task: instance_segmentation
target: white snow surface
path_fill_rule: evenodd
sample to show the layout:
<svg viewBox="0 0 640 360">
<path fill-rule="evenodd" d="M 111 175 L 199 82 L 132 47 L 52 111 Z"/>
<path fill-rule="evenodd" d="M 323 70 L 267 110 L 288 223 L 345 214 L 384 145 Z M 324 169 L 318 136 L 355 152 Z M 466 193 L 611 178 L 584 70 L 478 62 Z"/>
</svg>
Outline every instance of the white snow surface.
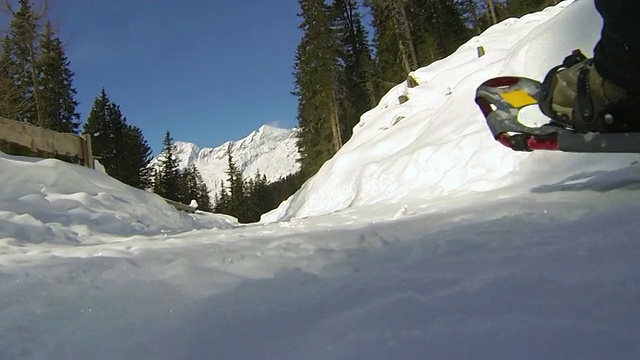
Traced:
<svg viewBox="0 0 640 360">
<path fill-rule="evenodd" d="M 266 177 L 270 183 L 290 174 L 294 173 L 300 168 L 297 162 L 298 156 L 296 144 L 295 129 L 283 129 L 263 124 L 258 130 L 252 132 L 244 138 L 237 141 L 230 141 L 214 148 L 201 148 L 191 142 L 175 141 L 175 155 L 178 160 L 179 167 L 183 169 L 191 165 L 195 165 L 209 189 L 212 199 L 215 194 L 219 193 L 221 180 L 227 181 L 228 159 L 227 152 L 231 146 L 231 154 L 236 165 L 246 179 L 253 178 L 258 172 Z M 161 154 L 152 160 L 151 165 L 155 167 Z"/>
<path fill-rule="evenodd" d="M 0 359 L 583 359 L 637 359 L 640 355 L 640 244 L 638 237 L 640 202 L 640 169 L 637 155 L 584 155 L 544 152 L 528 154 L 512 153 L 493 140 L 472 100 L 475 87 L 488 77 L 511 74 L 538 78 L 574 48 L 592 49 L 601 23 L 590 1 L 580 0 L 496 25 L 460 48 L 453 56 L 415 72 L 421 86 L 411 89 L 399 84 L 372 110 L 364 115 L 351 141 L 299 192 L 258 224 L 240 225 L 229 216 L 201 213 L 187 215 L 176 212 L 155 195 L 128 187 L 102 173 L 53 160 L 31 159 L 0 154 Z M 475 46 L 484 45 L 488 55 L 476 59 Z M 399 94 L 409 94 L 410 101 L 398 106 Z"/>
</svg>

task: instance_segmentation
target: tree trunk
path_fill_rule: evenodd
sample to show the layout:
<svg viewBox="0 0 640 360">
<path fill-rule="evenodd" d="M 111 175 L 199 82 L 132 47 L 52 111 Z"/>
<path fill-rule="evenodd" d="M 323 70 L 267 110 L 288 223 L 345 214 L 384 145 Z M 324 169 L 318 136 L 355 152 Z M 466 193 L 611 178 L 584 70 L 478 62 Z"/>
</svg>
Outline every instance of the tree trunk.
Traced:
<svg viewBox="0 0 640 360">
<path fill-rule="evenodd" d="M 494 5 L 493 0 L 486 0 L 487 2 L 487 3 L 491 17 L 492 22 L 493 24 L 497 24 L 497 18 Z"/>
<path fill-rule="evenodd" d="M 29 51 L 31 59 L 30 58 L 31 64 L 32 80 L 34 88 L 34 96 L 36 108 L 36 124 L 41 127 L 45 127 L 44 110 L 43 106 L 43 102 L 40 95 L 40 89 L 38 73 L 36 64 L 37 60 L 34 49 L 34 43 L 35 39 L 33 39 L 29 45 Z"/>
<path fill-rule="evenodd" d="M 336 97 L 335 91 L 332 91 L 331 100 L 331 108 L 332 106 L 331 118 L 332 142 L 334 153 L 335 153 L 341 148 L 343 144 L 341 132 L 340 127 L 340 123 L 338 107 L 338 103 Z"/>
<path fill-rule="evenodd" d="M 413 43 L 413 39 L 404 5 L 405 1 L 397 2 L 393 1 L 390 5 L 392 7 L 392 11 L 394 22 L 399 39 L 399 47 L 403 65 L 406 73 L 416 70 L 418 65 L 417 55 Z"/>
<path fill-rule="evenodd" d="M 378 101 L 376 97 L 376 91 L 372 78 L 371 74 L 367 74 L 367 80 L 366 78 L 365 88 L 368 96 L 369 102 L 370 107 L 372 108 L 376 106 Z"/>
</svg>

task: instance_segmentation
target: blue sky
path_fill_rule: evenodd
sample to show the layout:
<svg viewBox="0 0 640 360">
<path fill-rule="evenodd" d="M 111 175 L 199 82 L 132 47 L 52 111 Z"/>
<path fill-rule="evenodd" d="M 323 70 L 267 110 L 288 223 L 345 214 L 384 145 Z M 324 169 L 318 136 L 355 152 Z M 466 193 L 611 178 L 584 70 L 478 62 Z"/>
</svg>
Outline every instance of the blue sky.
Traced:
<svg viewBox="0 0 640 360">
<path fill-rule="evenodd" d="M 293 90 L 293 66 L 295 50 L 301 36 L 298 4 L 296 0 L 222 0 L 204 1 L 188 0 L 174 1 L 140 0 L 50 0 L 49 17 L 57 28 L 61 39 L 65 44 L 71 70 L 75 72 L 74 85 L 78 91 L 79 111 L 84 122 L 101 88 L 105 88 L 111 100 L 119 105 L 128 122 L 141 128 L 154 153 L 160 149 L 164 132 L 169 129 L 174 139 L 193 142 L 200 146 L 213 147 L 226 141 L 240 139 L 263 124 L 274 124 L 288 128 L 296 125 L 297 99 L 289 93 Z"/>
</svg>

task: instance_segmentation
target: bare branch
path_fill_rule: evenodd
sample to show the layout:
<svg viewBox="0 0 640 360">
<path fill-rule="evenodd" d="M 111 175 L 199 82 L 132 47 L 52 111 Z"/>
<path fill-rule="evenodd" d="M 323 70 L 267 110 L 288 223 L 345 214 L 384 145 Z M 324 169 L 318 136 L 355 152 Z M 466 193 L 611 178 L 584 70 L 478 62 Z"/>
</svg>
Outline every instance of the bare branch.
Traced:
<svg viewBox="0 0 640 360">
<path fill-rule="evenodd" d="M 3 12 L 13 15 L 15 15 L 15 13 L 13 9 L 9 0 L 4 0 Z"/>
<path fill-rule="evenodd" d="M 48 10 L 49 4 L 48 0 L 43 0 L 42 11 L 39 13 L 38 14 L 35 10 L 33 13 L 34 18 L 37 22 L 38 21 L 46 17 Z"/>
</svg>

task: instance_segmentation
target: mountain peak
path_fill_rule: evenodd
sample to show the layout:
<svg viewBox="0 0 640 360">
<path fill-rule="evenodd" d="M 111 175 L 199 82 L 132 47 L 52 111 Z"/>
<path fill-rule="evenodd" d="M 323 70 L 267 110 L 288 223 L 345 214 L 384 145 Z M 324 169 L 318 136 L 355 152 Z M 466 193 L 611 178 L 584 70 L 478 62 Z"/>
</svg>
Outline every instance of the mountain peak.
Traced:
<svg viewBox="0 0 640 360">
<path fill-rule="evenodd" d="M 212 195 L 219 192 L 221 179 L 226 181 L 227 161 L 227 151 L 231 146 L 231 154 L 238 168 L 242 171 L 245 178 L 252 178 L 258 171 L 267 177 L 268 181 L 274 181 L 297 171 L 299 167 L 297 160 L 298 156 L 295 133 L 295 129 L 283 129 L 268 125 L 263 125 L 244 138 L 236 141 L 228 141 L 214 148 L 200 147 L 193 143 L 181 141 L 175 141 L 175 154 L 178 161 L 179 167 L 183 169 L 191 165 L 196 166 L 210 190 Z M 152 167 L 157 161 L 157 157 L 152 160 Z"/>
</svg>

